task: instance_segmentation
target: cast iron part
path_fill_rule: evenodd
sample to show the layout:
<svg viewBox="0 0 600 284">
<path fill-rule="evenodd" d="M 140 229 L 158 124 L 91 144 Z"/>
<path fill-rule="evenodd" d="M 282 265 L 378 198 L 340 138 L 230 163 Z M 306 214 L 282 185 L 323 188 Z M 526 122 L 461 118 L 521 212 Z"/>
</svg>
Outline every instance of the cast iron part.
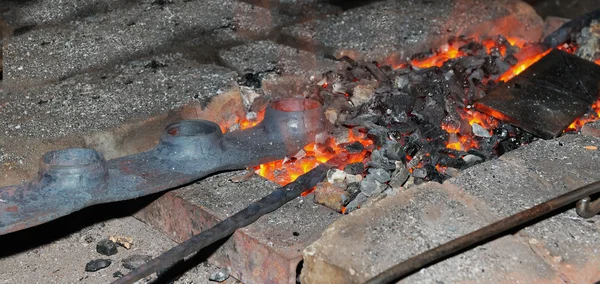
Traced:
<svg viewBox="0 0 600 284">
<path fill-rule="evenodd" d="M 394 283 L 410 275 L 415 272 L 446 259 L 452 256 L 502 236 L 509 232 L 530 222 L 538 222 L 551 213 L 572 204 L 577 201 L 587 198 L 600 192 L 600 180 L 564 194 L 500 220 L 468 234 L 460 237 L 410 258 L 390 268 L 370 279 L 366 283 L 371 284 Z"/>
<path fill-rule="evenodd" d="M 600 81 L 600 66 L 594 63 L 563 51 L 555 49 L 521 73 L 504 84 L 500 85 L 474 105 L 477 109 L 487 114 L 508 122 L 544 139 L 550 139 L 558 136 L 576 119 L 586 113 L 594 102 L 598 100 L 598 93 Z"/>
<path fill-rule="evenodd" d="M 0 188 L 0 235 L 28 228 L 66 215 L 91 205 L 131 199 L 151 194 L 187 184 L 216 172 L 242 169 L 282 158 L 295 153 L 307 144 L 314 141 L 316 135 L 326 130 L 326 122 L 321 105 L 317 101 L 301 99 L 286 99 L 273 102 L 266 110 L 264 120 L 256 126 L 250 129 L 223 134 L 217 124 L 203 120 L 189 120 L 177 122 L 167 126 L 158 144 L 154 149 L 137 154 L 106 161 L 100 153 L 90 149 L 67 149 L 48 152 L 42 157 L 37 178 L 26 183 Z"/>
</svg>

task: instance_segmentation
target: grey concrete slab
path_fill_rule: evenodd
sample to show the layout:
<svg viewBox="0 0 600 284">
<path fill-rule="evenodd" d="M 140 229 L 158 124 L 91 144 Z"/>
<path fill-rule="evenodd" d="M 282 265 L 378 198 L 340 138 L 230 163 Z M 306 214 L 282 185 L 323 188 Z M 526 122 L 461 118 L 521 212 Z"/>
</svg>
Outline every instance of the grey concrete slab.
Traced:
<svg viewBox="0 0 600 284">
<path fill-rule="evenodd" d="M 380 272 L 410 257 L 479 228 L 488 222 L 481 215 L 486 213 L 476 210 L 478 201 L 454 188 L 434 183 L 428 183 L 388 197 L 366 208 L 355 211 L 335 222 L 326 230 L 321 238 L 304 250 L 305 263 L 302 273 L 302 281 L 306 283 L 361 283 Z M 560 283 L 561 279 L 555 271 L 525 245 L 512 236 L 507 236 L 441 262 L 425 269 L 405 279 L 400 283 L 492 283 L 496 282 L 505 283 Z"/>
<path fill-rule="evenodd" d="M 160 52 L 182 44 L 220 46 L 267 36 L 282 18 L 274 15 L 267 9 L 232 0 L 226 1 L 178 1 L 164 5 L 156 5 L 149 1 L 127 9 L 119 9 L 105 13 L 100 13 L 75 21 L 64 22 L 59 25 L 33 30 L 7 40 L 3 48 L 4 66 L 4 86 L 27 86 L 64 78 L 92 68 L 102 67 L 143 55 Z"/>
<path fill-rule="evenodd" d="M 124 217 L 96 224 L 90 225 L 61 238 L 35 248 L 0 258 L 0 283 L 109 283 L 117 279 L 112 275 L 118 271 L 124 274 L 130 271 L 122 266 L 122 260 L 134 254 L 156 256 L 177 244 L 164 235 L 132 217 Z M 128 250 L 119 246 L 117 254 L 110 256 L 102 255 L 96 252 L 96 242 L 114 235 L 133 237 L 133 246 Z M 207 263 L 201 263 L 174 283 L 211 283 L 208 277 L 217 268 Z M 94 272 L 84 272 L 85 264 L 91 260 L 100 258 L 109 259 L 113 262 L 107 268 Z M 235 283 L 232 278 L 228 283 Z M 150 279 L 156 279 L 155 275 Z M 148 283 L 147 280 L 140 283 Z"/>
<path fill-rule="evenodd" d="M 495 217 L 487 218 L 491 222 L 529 208 L 564 193 L 600 179 L 600 163 L 599 138 L 583 135 L 567 135 L 553 140 L 540 140 L 503 155 L 500 159 L 480 164 L 466 170 L 458 177 L 447 181 L 483 201 Z M 597 216 L 588 220 L 582 219 L 571 209 L 521 230 L 517 236 L 563 275 L 565 279 L 574 283 L 590 283 L 600 279 L 600 260 L 598 256 L 600 244 L 600 227 Z"/>
<path fill-rule="evenodd" d="M 536 41 L 542 33 L 543 22 L 531 7 L 523 2 L 510 0 L 506 1 L 396 1 L 379 1 L 353 9 L 348 10 L 341 14 L 306 22 L 282 29 L 285 41 L 294 43 L 307 49 L 320 49 L 339 57 L 345 55 L 355 58 L 361 57 L 382 62 L 389 57 L 404 59 L 414 53 L 438 47 L 452 36 L 464 34 L 503 34 L 507 36 L 520 36 Z"/>
<path fill-rule="evenodd" d="M 526 168 L 501 160 L 496 159 L 491 161 L 474 166 L 463 171 L 458 177 L 450 179 L 446 182 L 455 185 L 470 194 L 485 202 L 497 216 L 508 216 L 529 208 L 552 197 L 559 195 L 560 193 L 550 185 L 536 178 L 533 172 Z"/>
<path fill-rule="evenodd" d="M 600 151 L 596 150 L 600 147 L 600 138 L 590 136 L 570 134 L 572 135 L 565 135 L 557 139 L 546 141 L 542 140 L 535 142 L 503 155 L 500 159 L 519 165 L 534 172 L 537 179 L 541 180 L 555 188 L 557 193 L 563 193 L 581 186 L 600 180 Z M 555 196 L 547 196 L 548 199 Z"/>
</svg>

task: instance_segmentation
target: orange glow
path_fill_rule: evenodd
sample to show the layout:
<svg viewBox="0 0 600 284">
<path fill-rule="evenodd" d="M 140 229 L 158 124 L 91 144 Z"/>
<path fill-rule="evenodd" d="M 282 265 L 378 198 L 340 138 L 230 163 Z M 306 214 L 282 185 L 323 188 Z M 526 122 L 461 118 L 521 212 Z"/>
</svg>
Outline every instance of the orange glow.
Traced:
<svg viewBox="0 0 600 284">
<path fill-rule="evenodd" d="M 600 58 L 594 61 L 594 62 L 599 65 L 600 65 Z"/>
<path fill-rule="evenodd" d="M 419 59 L 415 59 L 411 61 L 411 65 L 415 67 L 422 68 L 427 68 L 435 66 L 440 67 L 447 61 L 461 56 L 466 56 L 463 52 L 459 50 L 459 46 L 455 44 L 446 44 L 431 56 L 426 58 Z"/>
<path fill-rule="evenodd" d="M 514 56 L 518 58 L 518 63 L 510 68 L 504 73 L 499 77 L 499 81 L 507 82 L 509 80 L 522 72 L 530 66 L 539 60 L 552 50 L 550 49 L 546 50 L 542 50 L 539 46 L 530 46 L 520 50 L 522 51 Z"/>
<path fill-rule="evenodd" d="M 584 116 L 577 119 L 572 123 L 569 126 L 565 131 L 577 131 L 582 128 L 584 124 L 598 120 L 600 117 L 600 99 L 593 103 L 591 107 L 594 111 L 595 112 Z"/>
<path fill-rule="evenodd" d="M 353 131 L 350 129 L 348 133 L 348 142 L 338 144 L 333 138 L 327 139 L 325 143 L 321 144 L 313 143 L 306 145 L 303 150 L 303 155 L 296 155 L 299 157 L 288 159 L 280 160 L 260 165 L 254 168 L 257 174 L 277 183 L 283 185 L 287 184 L 293 181 L 303 174 L 309 171 L 332 158 L 345 151 L 344 144 L 358 142 L 362 144 L 365 148 L 360 154 L 351 154 L 346 164 L 358 162 L 362 162 L 372 149 L 373 141 L 366 138 L 365 134 Z"/>
</svg>

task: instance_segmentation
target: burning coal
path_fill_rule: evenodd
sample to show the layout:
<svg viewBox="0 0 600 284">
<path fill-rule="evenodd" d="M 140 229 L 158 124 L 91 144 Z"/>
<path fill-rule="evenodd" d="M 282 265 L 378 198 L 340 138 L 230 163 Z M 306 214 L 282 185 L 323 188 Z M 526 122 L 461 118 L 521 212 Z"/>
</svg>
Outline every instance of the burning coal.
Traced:
<svg viewBox="0 0 600 284">
<path fill-rule="evenodd" d="M 331 158 L 343 152 L 353 153 L 354 158 L 347 163 L 357 165 L 348 170 L 334 173 L 327 186 L 319 186 L 330 192 L 340 192 L 345 195 L 335 207 L 345 212 L 358 208 L 367 198 L 393 188 L 430 181 L 441 182 L 459 170 L 498 156 L 536 139 L 533 135 L 498 119 L 475 110 L 472 105 L 494 87 L 515 77 L 551 51 L 520 39 L 499 37 L 476 39 L 463 37 L 454 39 L 438 49 L 415 55 L 406 63 L 394 66 L 352 61 L 348 58 L 342 58 L 335 71 L 327 72 L 318 84 L 320 89 L 313 99 L 323 102 L 327 118 L 340 129 L 347 128 L 343 135 L 335 135 L 320 143 L 311 143 L 294 156 L 255 167 L 255 173 L 280 184 L 286 184 Z M 591 106 L 589 113 L 573 122 L 566 131 L 577 131 L 586 122 L 600 118 L 600 100 Z M 262 118 L 260 112 L 248 119 L 243 119 L 237 122 L 242 129 L 256 125 Z M 577 46 L 564 44 L 560 49 L 569 52 L 575 52 Z"/>
</svg>

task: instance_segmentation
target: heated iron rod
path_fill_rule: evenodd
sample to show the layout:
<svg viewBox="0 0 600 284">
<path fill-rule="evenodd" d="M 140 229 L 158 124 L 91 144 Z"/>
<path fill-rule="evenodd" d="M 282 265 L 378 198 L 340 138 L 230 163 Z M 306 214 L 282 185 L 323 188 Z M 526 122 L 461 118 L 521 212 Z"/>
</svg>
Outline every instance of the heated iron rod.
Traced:
<svg viewBox="0 0 600 284">
<path fill-rule="evenodd" d="M 497 237 L 503 235 L 507 232 L 573 203 L 584 198 L 600 192 L 600 180 L 564 194 L 528 209 L 515 214 L 470 233 L 415 256 L 405 261 L 390 268 L 370 279 L 365 283 L 370 284 L 392 283 L 400 280 L 419 270 L 445 259 L 453 255 Z"/>
<path fill-rule="evenodd" d="M 587 13 L 572 20 L 564 24 L 556 30 L 543 39 L 542 43 L 546 46 L 550 48 L 554 48 L 568 41 L 571 37 L 573 33 L 581 31 L 584 27 L 589 26 L 592 21 L 600 19 L 600 9 Z"/>
<path fill-rule="evenodd" d="M 247 207 L 234 215 L 220 222 L 214 226 L 194 236 L 182 243 L 165 252 L 126 275 L 113 282 L 113 284 L 121 284 L 132 283 L 154 273 L 168 268 L 188 256 L 232 234 L 238 229 L 251 224 L 262 216 L 275 210 L 299 196 L 304 192 L 310 189 L 324 179 L 329 169 L 340 164 L 345 158 L 342 154 L 300 176 L 294 181 L 274 191 L 265 197 L 251 204 Z"/>
</svg>

